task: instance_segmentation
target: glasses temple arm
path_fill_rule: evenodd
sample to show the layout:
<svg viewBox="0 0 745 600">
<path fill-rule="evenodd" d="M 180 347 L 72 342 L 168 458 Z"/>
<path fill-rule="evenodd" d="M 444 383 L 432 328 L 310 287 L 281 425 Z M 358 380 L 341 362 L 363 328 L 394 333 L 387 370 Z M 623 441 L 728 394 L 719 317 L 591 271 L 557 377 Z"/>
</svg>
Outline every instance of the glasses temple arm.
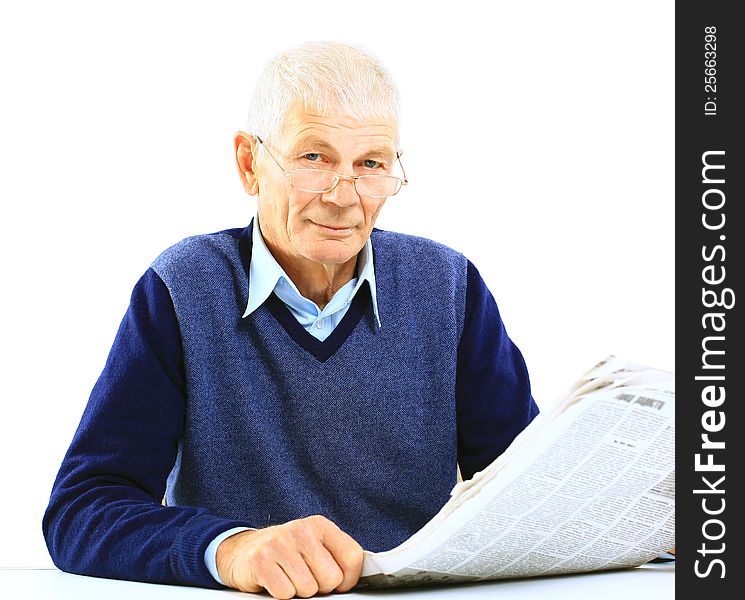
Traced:
<svg viewBox="0 0 745 600">
<path fill-rule="evenodd" d="M 405 170 L 401 161 L 400 153 L 397 150 L 396 155 L 396 157 L 402 170 L 403 176 L 403 181 L 404 185 L 408 184 L 408 181 Z"/>
</svg>

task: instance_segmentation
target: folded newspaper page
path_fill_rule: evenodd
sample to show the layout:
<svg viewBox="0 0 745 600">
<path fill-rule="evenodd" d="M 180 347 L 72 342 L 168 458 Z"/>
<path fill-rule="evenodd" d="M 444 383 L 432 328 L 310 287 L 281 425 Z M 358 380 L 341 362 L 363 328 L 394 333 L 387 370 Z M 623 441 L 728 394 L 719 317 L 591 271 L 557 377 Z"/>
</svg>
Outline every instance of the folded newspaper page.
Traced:
<svg viewBox="0 0 745 600">
<path fill-rule="evenodd" d="M 610 356 L 579 378 L 559 400 L 540 414 L 490 466 L 452 488 L 450 500 L 424 527 L 395 549 L 377 553 L 366 552 L 359 587 L 417 585 L 563 574 L 639 566 L 675 546 L 674 373 L 653 369 Z"/>
</svg>

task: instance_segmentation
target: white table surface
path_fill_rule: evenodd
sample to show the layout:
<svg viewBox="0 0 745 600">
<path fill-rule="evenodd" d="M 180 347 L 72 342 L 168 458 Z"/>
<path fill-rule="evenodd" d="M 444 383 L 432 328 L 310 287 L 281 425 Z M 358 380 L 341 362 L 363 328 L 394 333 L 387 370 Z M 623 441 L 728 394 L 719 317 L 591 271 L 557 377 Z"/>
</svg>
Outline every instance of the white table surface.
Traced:
<svg viewBox="0 0 745 600">
<path fill-rule="evenodd" d="M 674 598 L 674 563 L 647 564 L 635 569 L 574 575 L 485 582 L 457 585 L 390 590 L 370 590 L 362 589 L 344 594 L 332 594 L 320 597 L 354 600 L 402 600 L 440 598 L 498 598 L 502 600 L 541 598 L 581 600 L 665 600 Z M 269 594 L 247 594 L 229 590 L 212 590 L 178 586 L 159 585 L 71 575 L 54 569 L 0 569 L 0 598 L 16 600 L 82 600 L 91 599 L 112 600 L 200 600 L 236 598 L 270 598 Z"/>
</svg>

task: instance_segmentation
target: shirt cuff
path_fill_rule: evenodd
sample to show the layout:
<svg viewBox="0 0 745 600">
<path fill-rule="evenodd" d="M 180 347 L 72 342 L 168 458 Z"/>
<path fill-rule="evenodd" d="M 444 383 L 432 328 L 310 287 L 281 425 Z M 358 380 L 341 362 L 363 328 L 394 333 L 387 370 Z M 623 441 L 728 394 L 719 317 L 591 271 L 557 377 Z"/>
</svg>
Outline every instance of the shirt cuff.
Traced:
<svg viewBox="0 0 745 600">
<path fill-rule="evenodd" d="M 221 585 L 225 585 L 219 576 L 216 561 L 216 555 L 218 547 L 222 541 L 231 536 L 240 532 L 254 529 L 247 527 L 235 527 L 222 533 L 213 539 L 211 543 L 207 547 L 204 554 L 204 559 L 208 570 L 214 579 Z"/>
</svg>

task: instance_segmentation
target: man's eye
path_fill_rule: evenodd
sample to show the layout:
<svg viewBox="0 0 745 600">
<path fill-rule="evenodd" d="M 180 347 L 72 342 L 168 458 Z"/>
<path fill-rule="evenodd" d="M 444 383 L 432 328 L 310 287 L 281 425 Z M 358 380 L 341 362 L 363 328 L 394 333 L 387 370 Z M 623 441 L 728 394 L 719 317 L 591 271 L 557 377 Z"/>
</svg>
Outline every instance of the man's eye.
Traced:
<svg viewBox="0 0 745 600">
<path fill-rule="evenodd" d="M 318 153 L 310 152 L 312 153 L 307 153 L 303 155 L 304 158 L 308 160 L 313 162 L 317 162 L 320 158 L 320 154 Z"/>
<path fill-rule="evenodd" d="M 371 159 L 367 159 L 363 161 L 364 168 L 365 167 L 366 168 L 373 169 L 378 168 L 382 165 L 379 162 Z"/>
</svg>

